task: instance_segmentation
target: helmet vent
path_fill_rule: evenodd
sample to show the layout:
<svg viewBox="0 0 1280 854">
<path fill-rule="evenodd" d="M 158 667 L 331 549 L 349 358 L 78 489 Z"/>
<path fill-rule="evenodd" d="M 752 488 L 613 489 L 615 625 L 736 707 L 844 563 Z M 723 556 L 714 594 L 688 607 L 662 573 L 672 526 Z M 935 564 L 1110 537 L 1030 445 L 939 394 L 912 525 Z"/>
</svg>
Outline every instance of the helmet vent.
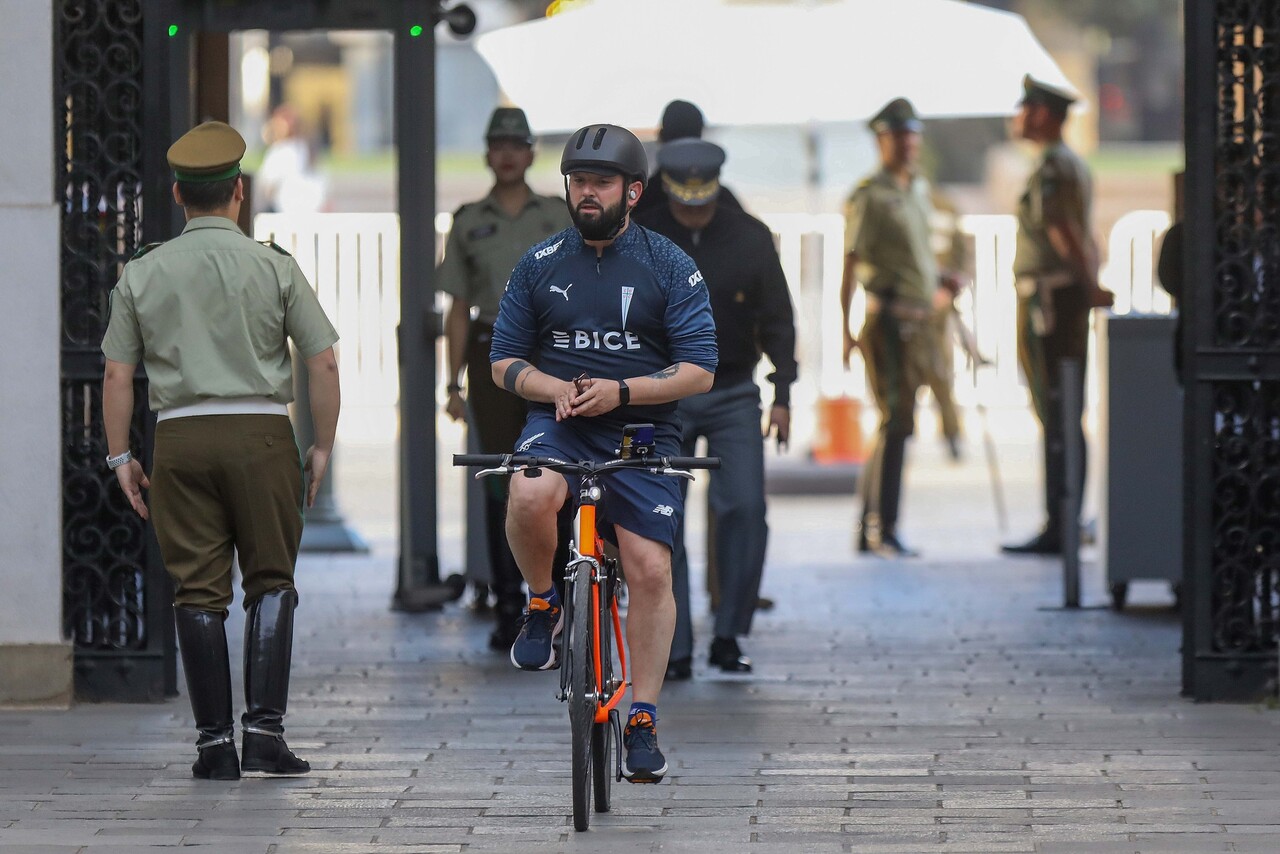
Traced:
<svg viewBox="0 0 1280 854">
<path fill-rule="evenodd" d="M 576 143 L 574 147 L 578 150 L 581 150 L 584 144 L 589 128 L 584 128 L 579 135 Z"/>
<path fill-rule="evenodd" d="M 592 146 L 593 150 L 600 150 L 607 128 L 601 127 L 597 132 L 594 138 Z"/>
</svg>

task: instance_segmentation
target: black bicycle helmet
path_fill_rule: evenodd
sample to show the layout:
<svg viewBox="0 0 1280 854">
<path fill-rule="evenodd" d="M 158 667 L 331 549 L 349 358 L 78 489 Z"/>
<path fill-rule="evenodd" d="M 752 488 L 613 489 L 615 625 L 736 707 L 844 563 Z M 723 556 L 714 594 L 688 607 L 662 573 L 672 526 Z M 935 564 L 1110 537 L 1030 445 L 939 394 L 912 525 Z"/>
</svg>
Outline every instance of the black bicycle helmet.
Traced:
<svg viewBox="0 0 1280 854">
<path fill-rule="evenodd" d="M 561 159 L 561 173 L 566 176 L 572 172 L 579 171 L 600 174 L 621 174 L 629 181 L 639 181 L 643 184 L 647 183 L 648 171 L 648 161 L 642 143 L 632 132 L 619 126 L 607 124 L 593 124 L 576 131 L 566 143 Z"/>
</svg>

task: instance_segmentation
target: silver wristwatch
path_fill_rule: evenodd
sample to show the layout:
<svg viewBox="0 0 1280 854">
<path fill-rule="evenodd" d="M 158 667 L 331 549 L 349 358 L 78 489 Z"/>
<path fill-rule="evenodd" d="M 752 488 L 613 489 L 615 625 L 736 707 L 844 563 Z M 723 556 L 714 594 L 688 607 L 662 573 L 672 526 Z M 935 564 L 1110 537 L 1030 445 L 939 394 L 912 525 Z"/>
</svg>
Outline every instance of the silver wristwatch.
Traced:
<svg viewBox="0 0 1280 854">
<path fill-rule="evenodd" d="M 130 450 L 127 450 L 120 455 L 113 457 L 109 455 L 106 458 L 106 462 L 110 470 L 114 470 L 129 463 L 133 458 Z"/>
</svg>

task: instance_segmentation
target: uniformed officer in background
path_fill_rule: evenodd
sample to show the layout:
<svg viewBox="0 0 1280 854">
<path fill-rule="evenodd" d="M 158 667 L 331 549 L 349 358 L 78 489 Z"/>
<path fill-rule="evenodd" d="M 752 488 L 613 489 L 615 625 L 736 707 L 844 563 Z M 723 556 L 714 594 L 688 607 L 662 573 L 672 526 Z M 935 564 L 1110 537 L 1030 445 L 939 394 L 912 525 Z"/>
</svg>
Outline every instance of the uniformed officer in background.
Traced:
<svg viewBox="0 0 1280 854">
<path fill-rule="evenodd" d="M 109 465 L 136 513 L 149 518 L 141 490 L 148 489 L 162 559 L 175 584 L 174 611 L 189 696 L 199 734 L 195 778 L 237 780 L 242 770 L 296 775 L 311 769 L 284 744 L 282 720 L 286 710 L 295 606 L 294 570 L 302 529 L 302 504 L 311 505 L 329 464 L 340 404 L 335 345 L 338 336 L 296 262 L 283 249 L 247 238 L 235 224 L 245 196 L 239 162 L 246 148 L 242 136 L 223 122 L 206 122 L 181 137 L 167 152 L 175 175 L 174 198 L 185 210 L 187 224 L 177 239 L 145 247 L 126 265 L 112 296 L 109 324 L 101 347 L 104 354 L 103 413 Z M 245 607 L 243 755 L 239 760 L 234 744 L 230 674 L 224 622 L 232 597 L 232 552 L 239 556 Z M 151 480 L 130 452 L 129 439 L 134 406 L 134 372 L 141 360 L 149 381 L 149 406 L 158 413 Z M 286 405 L 294 399 L 289 339 L 305 360 L 316 439 L 305 455 L 307 487 Z"/>
<path fill-rule="evenodd" d="M 1067 473 L 1061 365 L 1071 359 L 1079 365 L 1077 399 L 1083 402 L 1090 308 L 1111 305 L 1113 296 L 1098 285 L 1098 250 L 1091 232 L 1092 181 L 1084 162 L 1062 142 L 1062 129 L 1074 95 L 1025 75 L 1023 81 L 1023 97 L 1012 127 L 1015 136 L 1039 146 L 1042 156 L 1019 202 L 1014 273 L 1018 296 L 1017 315 L 1018 355 L 1042 432 L 1046 520 L 1042 530 L 1025 543 L 1002 546 L 1004 552 L 1014 554 L 1058 554 L 1062 548 L 1063 505 L 1069 476 L 1082 496 L 1085 472 L 1084 453 L 1078 471 Z M 1069 429 L 1076 431 L 1080 449 L 1085 449 L 1083 429 L 1078 418 Z"/>
<path fill-rule="evenodd" d="M 708 498 L 715 533 L 713 546 L 719 573 L 719 598 L 714 607 L 714 631 L 708 663 L 726 672 L 751 672 L 752 664 L 739 647 L 738 638 L 749 634 L 758 600 L 766 553 L 767 535 L 762 427 L 784 448 L 790 433 L 789 389 L 797 376 L 793 311 L 786 280 L 769 228 L 734 205 L 721 206 L 719 176 L 726 154 L 718 145 L 698 139 L 683 139 L 665 144 L 659 153 L 660 180 L 667 198 L 666 206 L 635 217 L 636 222 L 669 238 L 695 261 L 707 284 L 715 323 L 719 362 L 711 391 L 680 400 L 677 410 L 682 423 L 682 454 L 693 456 L 699 437 L 707 439 L 709 455 L 723 458 L 724 466 L 711 474 Z M 690 679 L 693 639 L 683 521 L 671 556 L 677 619 L 666 678 Z M 767 378 L 775 389 L 767 420 L 762 418 L 761 395 L 753 375 L 762 355 L 767 355 L 775 370 Z"/>
<path fill-rule="evenodd" d="M 664 109 L 658 132 L 658 157 L 666 144 L 687 139 L 701 140 L 705 127 L 704 115 L 698 106 L 688 101 L 677 99 L 668 103 Z M 632 213 L 638 217 L 648 216 L 655 211 L 661 212 L 666 209 L 669 197 L 661 178 L 660 169 L 656 169 L 650 177 L 645 190 Z M 740 202 L 728 187 L 719 182 L 717 207 L 743 209 Z"/>
<path fill-rule="evenodd" d="M 524 425 L 525 402 L 494 385 L 489 366 L 489 352 L 493 329 L 504 287 L 516 263 L 529 247 L 572 224 L 563 198 L 535 194 L 526 183 L 526 174 L 534 159 L 533 135 L 523 110 L 504 106 L 493 111 L 486 133 L 486 164 L 494 176 L 494 185 L 485 199 L 462 205 L 455 213 L 444 257 L 436 273 L 436 287 L 452 298 L 445 320 L 449 373 L 447 413 L 456 421 L 470 414 L 469 427 L 477 431 L 482 453 L 510 453 Z M 497 625 L 489 640 L 492 648 L 506 652 L 514 642 L 525 601 L 521 576 L 505 536 L 506 479 L 488 478 L 484 485 L 486 529 Z M 462 376 L 465 370 L 468 393 L 463 397 Z"/>
<path fill-rule="evenodd" d="M 840 290 L 844 338 L 843 357 L 847 368 L 853 349 L 862 349 L 869 385 L 881 417 L 873 447 L 861 478 L 862 513 L 857 542 L 857 551 L 889 557 L 911 557 L 917 554 L 902 543 L 897 530 L 907 438 L 913 434 L 917 389 L 923 384 L 936 350 L 929 326 L 930 318 L 950 301 L 951 293 L 939 290 L 939 273 L 930 240 L 931 205 L 928 184 L 918 173 L 921 124 L 910 102 L 900 97 L 887 104 L 869 123 L 876 137 L 881 167 L 857 187 L 846 204 L 845 262 Z M 859 281 L 867 291 L 866 321 L 859 339 L 850 330 L 850 306 Z"/>
</svg>

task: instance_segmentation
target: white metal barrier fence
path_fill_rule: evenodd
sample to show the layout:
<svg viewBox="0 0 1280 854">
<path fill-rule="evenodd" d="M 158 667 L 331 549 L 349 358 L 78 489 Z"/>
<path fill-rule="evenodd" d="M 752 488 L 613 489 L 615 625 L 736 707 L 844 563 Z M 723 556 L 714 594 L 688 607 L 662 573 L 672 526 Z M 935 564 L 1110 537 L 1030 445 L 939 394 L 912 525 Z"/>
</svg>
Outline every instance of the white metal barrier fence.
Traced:
<svg viewBox="0 0 1280 854">
<path fill-rule="evenodd" d="M 301 215 L 261 214 L 254 219 L 254 238 L 273 240 L 294 255 L 342 336 L 340 366 L 344 397 L 343 437 L 349 439 L 382 439 L 394 434 L 399 381 L 394 329 L 399 321 L 399 223 L 396 214 L 320 214 Z M 800 447 L 807 446 L 814 432 L 818 398 L 841 394 L 864 396 L 865 380 L 858 361 L 848 372 L 842 368 L 839 290 L 843 259 L 844 220 L 839 214 L 765 214 L 760 218 L 773 230 L 795 308 L 801 377 L 792 393 L 794 442 Z M 1015 301 L 1012 270 L 1016 221 L 1009 215 L 965 215 L 958 227 L 973 240 L 974 286 L 959 299 L 960 313 L 992 365 L 978 374 L 978 385 L 958 381 L 955 394 L 960 405 L 972 404 L 979 394 L 988 406 L 1025 406 L 1026 399 L 1016 360 Z M 1133 211 L 1118 220 L 1109 237 L 1109 261 L 1099 278 L 1117 294 L 1116 311 L 1169 312 L 1169 299 L 1154 283 L 1154 260 L 1159 239 L 1170 220 L 1160 211 Z M 444 212 L 435 218 L 438 258 L 453 220 Z M 855 330 L 862 317 L 865 301 L 860 290 L 853 305 Z M 957 370 L 964 370 L 963 356 L 957 351 Z M 444 370 L 443 348 L 437 363 Z"/>
</svg>

